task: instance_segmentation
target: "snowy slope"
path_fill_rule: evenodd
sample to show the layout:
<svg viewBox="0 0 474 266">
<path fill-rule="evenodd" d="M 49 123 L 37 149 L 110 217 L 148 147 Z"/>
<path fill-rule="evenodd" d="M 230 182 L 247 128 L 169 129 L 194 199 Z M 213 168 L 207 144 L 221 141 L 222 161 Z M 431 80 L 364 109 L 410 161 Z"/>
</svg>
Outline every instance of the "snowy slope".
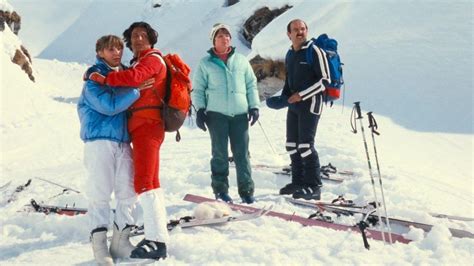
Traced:
<svg viewBox="0 0 474 266">
<path fill-rule="evenodd" d="M 473 217 L 473 134 L 431 133 L 407 129 L 393 117 L 383 116 L 384 104 L 371 106 L 367 100 L 367 95 L 357 90 L 363 106 L 375 112 L 381 135 L 376 138 L 389 214 L 393 216 L 434 224 L 433 231 L 424 236 L 420 230 L 399 231 L 415 241 L 408 245 L 399 244 L 388 246 L 371 240 L 371 251 L 365 250 L 359 235 L 313 227 L 304 228 L 298 224 L 268 217 L 216 227 L 205 227 L 172 232 L 168 259 L 163 264 L 178 265 L 187 264 L 197 265 L 238 264 L 293 265 L 387 264 L 472 265 L 474 240 L 452 238 L 447 228 L 451 227 L 474 231 L 474 222 L 455 222 L 430 217 L 427 212 L 436 212 Z M 0 240 L 0 265 L 37 264 L 51 263 L 51 256 L 55 258 L 54 263 L 60 265 L 93 265 L 93 259 L 88 240 L 87 221 L 86 216 L 71 217 L 18 212 L 31 198 L 51 204 L 87 206 L 84 194 L 71 192 L 58 196 L 63 189 L 34 178 L 39 177 L 85 191 L 85 171 L 82 165 L 83 145 L 79 138 L 79 127 L 75 103 L 82 87 L 82 74 L 87 66 L 79 59 L 72 63 L 35 58 L 34 65 L 37 82 L 33 84 L 18 67 L 10 63 L 8 49 L 2 49 L 0 53 L 1 63 L 1 88 L 0 127 L 1 133 L 0 186 L 12 181 L 11 185 L 0 193 L 0 225 L 2 233 Z M 194 205 L 180 200 L 187 192 L 211 197 L 209 161 L 210 153 L 210 140 L 207 132 L 202 132 L 189 123 L 181 132 L 183 138 L 180 143 L 175 143 L 173 134 L 168 134 L 161 151 L 161 183 L 165 190 L 169 219 L 191 214 Z M 346 107 L 343 111 L 340 106 L 325 109 L 318 128 L 317 144 L 322 164 L 331 162 L 341 169 L 353 169 L 356 175 L 340 184 L 324 183 L 322 198 L 328 201 L 341 194 L 360 203 L 374 200 L 361 135 L 351 134 L 349 122 L 350 106 L 346 101 Z M 262 106 L 260 122 L 277 154 L 273 153 L 260 125 L 250 128 L 252 164 L 283 164 L 289 160 L 284 154 L 285 122 L 285 111 L 274 111 Z M 293 206 L 273 195 L 290 180 L 266 171 L 254 170 L 253 175 L 256 186 L 257 206 L 273 204 L 275 210 L 307 216 L 310 210 Z M 188 31 L 184 25 L 175 36 L 191 34 L 202 39 L 192 49 L 182 44 L 183 53 L 191 59 L 199 57 L 208 46 L 207 30 L 214 21 L 220 21 L 225 11 L 221 6 L 222 1 L 216 1 L 203 8 L 201 13 L 188 9 L 193 22 L 201 21 L 205 24 Z M 294 2 L 296 7 L 269 25 L 255 40 L 251 53 L 263 50 L 266 35 L 268 56 L 279 57 L 289 44 L 282 31 L 290 17 L 308 17 L 308 10 Z M 310 31 L 323 22 L 316 20 L 329 10 L 345 10 L 347 16 L 362 17 L 378 7 L 371 6 L 361 7 L 348 3 L 324 3 L 314 21 L 310 20 Z M 21 194 L 16 202 L 9 204 L 3 202 L 16 186 L 23 184 L 32 177 L 32 185 Z M 240 7 L 250 5 L 250 1 L 243 1 L 227 16 L 234 26 L 249 14 Z M 378 42 L 368 40 L 365 45 L 354 41 L 350 46 L 359 54 Z M 20 41 L 6 30 L 0 36 L 3 46 Z M 169 1 L 170 7 L 186 10 L 185 6 L 197 5 L 195 1 Z M 238 199 L 234 172 L 230 170 L 231 196 Z M 163 25 L 173 25 L 172 16 L 162 13 Z M 355 218 L 343 217 L 338 221 L 348 224 L 356 222 Z M 372 53 L 374 62 L 386 59 L 383 54 Z M 173 39 L 173 34 L 159 31 L 164 40 Z M 407 50 L 395 50 L 394 58 L 401 58 Z M 336 31 L 337 27 L 328 22 L 327 31 Z M 355 61 L 355 55 L 346 54 L 345 59 Z M 360 65 L 352 70 L 362 73 L 364 66 Z M 117 34 L 130 22 L 124 22 Z M 144 15 L 142 6 L 136 13 Z M 422 69 L 416 69 L 419 76 L 423 75 Z M 463 34 L 462 28 L 452 34 Z M 394 73 L 402 75 L 403 71 L 399 69 Z M 130 4 L 128 13 L 134 13 Z M 383 85 L 385 92 L 391 88 Z M 451 34 L 446 30 L 441 34 Z M 438 60 L 430 56 L 428 60 Z M 276 6 L 283 2 L 275 1 Z"/>
<path fill-rule="evenodd" d="M 305 265 L 309 261 L 315 264 L 368 263 L 413 264 L 455 263 L 467 266 L 472 260 L 471 248 L 474 243 L 473 239 L 457 239 L 450 237 L 447 226 L 474 230 L 472 223 L 453 222 L 432 218 L 426 214 L 430 211 L 472 216 L 472 187 L 465 185 L 473 182 L 470 170 L 469 151 L 466 146 L 472 145 L 472 139 L 462 135 L 418 133 L 401 128 L 381 115 L 378 120 L 382 136 L 378 138 L 379 155 L 381 159 L 387 203 L 391 215 L 436 224 L 432 232 L 425 237 L 415 228 L 407 236 L 417 241 L 408 245 L 385 246 L 372 240 L 370 253 L 364 249 L 359 235 L 318 228 L 304 228 L 299 225 L 267 217 L 255 221 L 235 223 L 226 226 L 175 231 L 171 235 L 168 264 L 224 264 L 244 263 Z M 2 120 L 2 136 L 1 185 L 12 179 L 10 190 L 32 178 L 34 182 L 15 203 L 0 207 L 3 236 L 0 244 L 1 250 L 0 264 L 44 264 L 54 254 L 56 263 L 64 265 L 77 264 L 88 265 L 93 263 L 88 240 L 86 216 L 69 217 L 17 212 L 31 198 L 51 204 L 75 204 L 79 207 L 86 207 L 85 195 L 73 193 L 54 197 L 63 190 L 33 177 L 39 177 L 85 191 L 85 174 L 82 164 L 82 144 L 79 139 L 75 105 L 59 99 L 70 99 L 79 93 L 82 80 L 71 78 L 86 68 L 84 66 L 38 59 L 37 69 L 40 77 L 37 85 L 31 88 L 8 83 L 4 87 L 17 91 L 40 92 L 28 101 L 40 103 L 43 110 L 25 114 L 20 122 Z M 210 142 L 207 134 L 188 125 L 182 132 L 183 141 L 176 145 L 173 134 L 168 136 L 162 148 L 161 171 L 162 185 L 165 189 L 169 219 L 191 214 L 194 205 L 180 200 L 187 193 L 211 196 L 209 166 Z M 351 135 L 347 119 L 348 109 L 341 116 L 340 108 L 325 110 L 318 135 L 322 163 L 333 162 L 342 169 L 354 169 L 357 175 L 339 185 L 325 182 L 323 198 L 329 200 L 341 194 L 362 203 L 373 199 L 365 163 L 361 135 Z M 310 210 L 295 207 L 273 196 L 279 188 L 288 182 L 288 177 L 279 177 L 265 171 L 255 170 L 254 174 L 258 207 L 273 203 L 278 211 L 309 216 Z M 254 126 L 251 130 L 251 150 L 253 163 L 283 163 L 287 157 L 272 154 L 261 128 Z M 278 112 L 262 108 L 262 124 L 277 151 L 283 153 L 284 125 L 284 111 Z M 433 156 L 440 146 L 454 158 L 449 161 Z M 29 82 L 21 72 L 7 72 L 20 84 Z M 237 197 L 235 173 L 231 171 L 231 195 Z M 423 148 L 426 154 L 414 152 L 409 147 Z M 340 221 L 350 224 L 356 220 L 341 217 Z M 72 84 L 68 89 L 60 90 L 60 84 Z M 56 77 L 52 78 L 46 70 L 54 70 Z M 15 99 L 3 99 L 1 103 L 17 101 Z M 460 171 L 452 171 L 454 166 Z M 392 143 L 405 143 L 396 146 Z"/>
</svg>

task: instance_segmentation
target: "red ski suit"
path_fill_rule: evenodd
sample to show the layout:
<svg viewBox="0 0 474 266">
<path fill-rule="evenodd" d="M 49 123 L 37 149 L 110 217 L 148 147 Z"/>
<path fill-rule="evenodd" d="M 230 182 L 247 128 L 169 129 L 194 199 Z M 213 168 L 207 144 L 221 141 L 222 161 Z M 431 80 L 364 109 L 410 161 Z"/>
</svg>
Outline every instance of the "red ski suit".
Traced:
<svg viewBox="0 0 474 266">
<path fill-rule="evenodd" d="M 130 133 L 133 147 L 133 158 L 135 171 L 134 178 L 134 185 L 135 191 L 139 194 L 160 187 L 159 176 L 159 158 L 160 148 L 164 138 L 164 124 L 161 118 L 160 109 L 144 109 L 132 111 L 141 107 L 160 106 L 165 93 L 166 79 L 166 65 L 161 57 L 161 53 L 156 49 L 148 49 L 140 53 L 135 62 L 129 69 L 122 71 L 109 73 L 105 81 L 107 85 L 114 86 L 120 86 L 137 87 L 145 81 L 151 78 L 155 79 L 153 88 L 140 91 L 140 97 L 129 109 L 133 113 L 128 121 L 128 129 Z"/>
</svg>

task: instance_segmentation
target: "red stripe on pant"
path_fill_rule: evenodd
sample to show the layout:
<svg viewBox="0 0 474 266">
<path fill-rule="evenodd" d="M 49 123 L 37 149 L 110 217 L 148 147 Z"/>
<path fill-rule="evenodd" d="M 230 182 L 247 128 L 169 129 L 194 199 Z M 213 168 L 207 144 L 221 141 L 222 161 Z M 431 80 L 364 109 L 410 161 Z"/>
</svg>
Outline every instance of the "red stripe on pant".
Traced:
<svg viewBox="0 0 474 266">
<path fill-rule="evenodd" d="M 134 178 L 134 187 L 137 194 L 140 194 L 147 191 L 158 188 L 160 187 L 159 176 L 159 158 L 160 148 L 164 138 L 164 128 L 162 123 L 158 121 L 154 121 L 152 122 L 147 122 L 132 131 L 131 134 L 133 149 L 133 158 L 135 171 Z"/>
</svg>

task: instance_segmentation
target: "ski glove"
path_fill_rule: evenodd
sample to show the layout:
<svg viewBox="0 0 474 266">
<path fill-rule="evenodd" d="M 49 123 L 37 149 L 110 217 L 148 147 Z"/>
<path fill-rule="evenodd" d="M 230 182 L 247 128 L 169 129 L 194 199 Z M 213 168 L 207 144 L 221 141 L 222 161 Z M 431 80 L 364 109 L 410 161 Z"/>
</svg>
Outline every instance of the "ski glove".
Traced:
<svg viewBox="0 0 474 266">
<path fill-rule="evenodd" d="M 207 119 L 206 112 L 205 114 L 205 109 L 199 109 L 197 113 L 196 119 L 196 123 L 198 127 L 204 131 L 207 131 L 207 129 L 205 125 L 205 123 Z"/>
<path fill-rule="evenodd" d="M 281 109 L 286 107 L 289 105 L 288 101 L 288 97 L 284 95 L 279 95 L 281 96 L 276 96 L 268 98 L 266 101 L 267 106 L 272 109 Z"/>
<path fill-rule="evenodd" d="M 251 121 L 250 125 L 253 126 L 257 121 L 259 117 L 259 110 L 257 108 L 253 108 L 249 110 L 248 115 L 248 121 Z"/>
</svg>

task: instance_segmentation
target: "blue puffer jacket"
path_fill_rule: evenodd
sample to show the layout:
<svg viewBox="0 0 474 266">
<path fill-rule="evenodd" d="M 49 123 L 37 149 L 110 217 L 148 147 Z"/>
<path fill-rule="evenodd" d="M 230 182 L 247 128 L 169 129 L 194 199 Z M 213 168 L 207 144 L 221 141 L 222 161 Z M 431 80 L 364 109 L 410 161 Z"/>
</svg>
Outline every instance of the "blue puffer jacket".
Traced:
<svg viewBox="0 0 474 266">
<path fill-rule="evenodd" d="M 204 108 L 208 111 L 214 111 L 229 116 L 233 116 L 246 113 L 253 108 L 258 108 L 259 100 L 257 86 L 257 80 L 250 64 L 246 57 L 238 53 L 235 53 L 233 48 L 229 56 L 226 64 L 209 49 L 209 55 L 201 59 L 193 79 L 193 87 L 192 98 L 193 104 L 198 110 Z"/>
<path fill-rule="evenodd" d="M 127 121 L 126 112 L 127 108 L 139 98 L 140 94 L 138 90 L 133 88 L 103 86 L 91 80 L 87 80 L 84 84 L 82 92 L 78 102 L 77 109 L 81 125 L 80 137 L 84 142 L 102 139 L 118 142 L 130 142 L 130 137 L 127 128 Z M 98 58 L 95 65 L 89 68 L 85 75 L 94 72 L 98 72 L 105 76 L 112 70 L 103 60 Z"/>
</svg>

